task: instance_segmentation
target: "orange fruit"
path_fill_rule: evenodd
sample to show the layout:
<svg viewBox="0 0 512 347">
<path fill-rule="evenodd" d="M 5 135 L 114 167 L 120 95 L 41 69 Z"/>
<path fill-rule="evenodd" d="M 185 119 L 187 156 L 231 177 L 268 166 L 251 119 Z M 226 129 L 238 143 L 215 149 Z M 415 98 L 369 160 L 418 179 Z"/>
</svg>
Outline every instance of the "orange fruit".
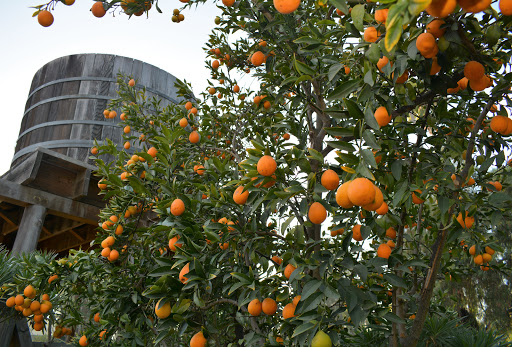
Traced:
<svg viewBox="0 0 512 347">
<path fill-rule="evenodd" d="M 465 218 L 463 219 L 462 213 L 459 213 L 459 214 L 456 218 L 462 228 L 468 229 L 472 227 L 474 223 L 474 217 L 470 216 L 468 216 L 468 212 L 466 210 L 465 214 Z"/>
<path fill-rule="evenodd" d="M 363 36 L 364 41 L 373 43 L 374 41 L 375 43 L 380 35 L 380 31 L 379 33 L 376 28 L 372 26 L 369 26 L 369 27 L 365 29 Z"/>
<path fill-rule="evenodd" d="M 435 75 L 440 72 L 442 68 L 438 63 L 437 57 L 433 57 L 432 59 L 432 63 L 431 68 L 429 74 L 431 75 Z"/>
<path fill-rule="evenodd" d="M 79 340 L 79 345 L 82 346 L 87 346 L 88 344 L 87 338 L 84 334 Z"/>
<path fill-rule="evenodd" d="M 119 257 L 119 252 L 116 250 L 112 250 L 109 255 L 108 258 L 109 261 L 112 262 L 116 261 Z"/>
<path fill-rule="evenodd" d="M 377 63 L 377 66 L 380 72 L 384 72 L 382 70 L 389 62 L 391 66 L 394 64 L 390 63 L 389 58 L 385 56 L 382 56 Z"/>
<path fill-rule="evenodd" d="M 269 315 L 273 315 L 276 313 L 277 309 L 277 305 L 276 301 L 271 298 L 265 298 L 261 304 L 262 311 L 266 314 Z"/>
<path fill-rule="evenodd" d="M 322 186 L 328 190 L 334 190 L 338 187 L 339 183 L 339 177 L 337 173 L 333 170 L 332 169 L 328 169 L 322 174 L 321 178 L 321 182 Z"/>
<path fill-rule="evenodd" d="M 259 299 L 254 299 L 249 303 L 248 308 L 248 312 L 253 316 L 258 316 L 261 314 L 262 310 L 262 304 Z"/>
<path fill-rule="evenodd" d="M 455 10 L 457 4 L 456 0 L 432 0 L 428 7 L 425 9 L 427 13 L 433 17 L 443 18 L 448 16 L 450 14 Z"/>
<path fill-rule="evenodd" d="M 220 67 L 220 62 L 218 60 L 214 60 L 211 65 L 213 69 L 218 69 L 219 65 Z"/>
<path fill-rule="evenodd" d="M 92 6 L 91 10 L 93 15 L 98 18 L 99 18 L 103 17 L 106 13 L 106 11 L 103 5 L 103 2 L 101 1 L 96 1 Z"/>
<path fill-rule="evenodd" d="M 490 78 L 488 76 L 484 75 L 481 79 L 469 81 L 469 84 L 472 90 L 475 91 L 482 91 L 487 88 L 491 86 L 492 86 L 492 82 Z"/>
<path fill-rule="evenodd" d="M 155 158 L 158 152 L 156 148 L 154 147 L 150 147 L 152 148 L 148 149 L 147 153 L 152 157 Z"/>
<path fill-rule="evenodd" d="M 15 298 L 16 297 L 9 297 L 6 301 L 6 306 L 9 307 L 14 307 L 16 305 Z"/>
<path fill-rule="evenodd" d="M 45 317 L 41 314 L 35 314 L 34 317 L 34 322 L 43 322 L 44 318 Z"/>
<path fill-rule="evenodd" d="M 348 181 L 344 183 L 343 183 L 338 189 L 336 193 L 336 201 L 338 205 L 344 208 L 350 208 L 354 206 L 354 205 L 351 201 L 348 196 L 348 189 L 352 181 Z"/>
<path fill-rule="evenodd" d="M 389 10 L 390 9 L 379 9 L 375 11 L 375 15 L 374 16 L 376 21 L 380 24 L 380 23 L 385 24 L 386 22 Z"/>
<path fill-rule="evenodd" d="M 169 301 L 162 305 L 159 303 L 164 299 L 160 299 L 155 306 L 155 314 L 156 314 L 158 318 L 163 319 L 168 318 L 171 313 L 171 306 Z"/>
<path fill-rule="evenodd" d="M 388 239 L 387 244 L 390 248 L 395 248 L 395 244 L 394 241 L 390 240 L 389 241 Z"/>
<path fill-rule="evenodd" d="M 182 118 L 179 122 L 180 127 L 184 128 L 188 125 L 188 121 L 187 118 Z"/>
<path fill-rule="evenodd" d="M 179 280 L 183 283 L 185 284 L 188 280 L 189 279 L 184 276 L 190 271 L 189 268 L 189 264 L 191 263 L 187 263 L 181 270 L 179 274 Z"/>
<path fill-rule="evenodd" d="M 188 101 L 185 105 L 186 110 L 191 110 L 193 105 L 192 102 Z"/>
<path fill-rule="evenodd" d="M 352 237 L 355 241 L 362 241 L 363 239 L 361 232 L 361 226 L 360 224 L 356 224 L 352 229 L 353 234 Z"/>
<path fill-rule="evenodd" d="M 384 198 L 382 192 L 378 187 L 374 185 L 375 193 L 375 197 L 373 202 L 367 205 L 363 205 L 362 208 L 369 211 L 376 211 L 384 202 Z"/>
<path fill-rule="evenodd" d="M 34 312 L 39 310 L 40 308 L 40 302 L 36 300 L 34 300 L 30 305 L 30 307 L 29 308 Z"/>
<path fill-rule="evenodd" d="M 474 259 L 474 263 L 477 265 L 482 265 L 483 263 L 483 256 L 479 254 L 480 255 L 475 256 Z"/>
<path fill-rule="evenodd" d="M 388 259 L 391 253 L 391 247 L 387 244 L 380 244 L 377 250 L 377 256 L 383 258 Z"/>
<path fill-rule="evenodd" d="M 129 86 L 131 87 L 135 86 L 135 80 L 134 79 L 130 79 L 128 83 Z"/>
<path fill-rule="evenodd" d="M 100 321 L 100 317 L 99 313 L 96 313 L 94 316 L 93 320 L 96 322 L 99 322 Z"/>
<path fill-rule="evenodd" d="M 236 84 L 233 88 L 233 92 L 236 93 L 238 93 L 240 91 L 240 87 L 237 85 Z"/>
<path fill-rule="evenodd" d="M 182 248 L 183 244 L 182 242 L 178 243 L 177 242 L 180 238 L 180 236 L 178 235 L 176 236 L 175 236 L 169 240 L 169 244 L 168 245 L 171 251 L 176 252 L 176 247 Z"/>
<path fill-rule="evenodd" d="M 425 200 L 422 199 L 418 197 L 415 193 L 415 192 L 418 193 L 419 196 L 422 192 L 421 190 L 417 189 L 416 191 L 411 193 L 412 197 L 412 202 L 415 204 L 422 204 Z"/>
<path fill-rule="evenodd" d="M 395 239 L 396 237 L 396 230 L 392 227 L 391 227 L 386 230 L 386 236 L 390 238 Z"/>
<path fill-rule="evenodd" d="M 273 256 L 271 259 L 276 263 L 280 265 L 281 265 L 283 260 L 281 260 L 283 259 L 277 256 Z"/>
<path fill-rule="evenodd" d="M 508 117 L 503 116 L 499 115 L 495 115 L 491 120 L 490 125 L 491 130 L 497 133 L 502 134 L 506 132 L 508 125 L 508 120 L 507 122 Z"/>
<path fill-rule="evenodd" d="M 277 166 L 277 164 L 275 160 L 269 155 L 263 155 L 259 160 L 257 164 L 257 170 L 260 175 L 268 177 L 269 176 L 273 175 L 276 170 Z"/>
<path fill-rule="evenodd" d="M 432 34 L 427 32 L 428 33 L 423 33 L 418 36 L 416 40 L 416 46 L 419 52 L 424 56 L 429 52 L 430 52 L 435 49 L 436 45 L 437 46 L 435 38 Z"/>
<path fill-rule="evenodd" d="M 292 303 L 288 303 L 283 309 L 282 314 L 284 319 L 288 319 L 291 318 L 296 317 L 295 312 L 295 310 L 296 306 Z"/>
<path fill-rule="evenodd" d="M 233 194 L 233 198 L 234 202 L 240 205 L 244 205 L 246 202 L 249 196 L 249 192 L 248 190 L 244 191 L 243 192 L 244 188 L 243 186 L 239 186 L 234 192 Z"/>
<path fill-rule="evenodd" d="M 296 295 L 298 296 L 295 296 L 292 302 L 294 306 L 297 306 L 301 299 L 301 295 Z"/>
<path fill-rule="evenodd" d="M 190 347 L 205 347 L 207 343 L 207 341 L 202 332 L 202 330 L 194 335 L 193 336 L 190 341 Z M 229 0 L 223 0 L 223 4 L 224 2 Z M 233 2 L 235 1 L 233 0 L 232 0 Z"/>
<path fill-rule="evenodd" d="M 496 190 L 497 191 L 501 191 L 502 189 L 502 184 L 500 182 L 496 181 L 492 181 L 488 183 L 493 186 Z"/>
<path fill-rule="evenodd" d="M 469 13 L 477 13 L 482 11 L 489 7 L 492 1 L 493 0 L 457 0 L 458 3 L 462 8 L 465 11 Z"/>
<path fill-rule="evenodd" d="M 203 175 L 205 171 L 205 169 L 203 165 L 198 165 L 194 167 L 194 171 L 199 175 Z"/>
<path fill-rule="evenodd" d="M 392 119 L 387 110 L 384 106 L 381 106 L 377 108 L 374 114 L 374 116 L 380 127 L 388 125 Z"/>
<path fill-rule="evenodd" d="M 45 314 L 45 313 L 49 312 L 49 311 L 51 308 L 51 306 L 46 303 L 42 303 L 40 307 L 40 309 L 41 313 Z"/>
<path fill-rule="evenodd" d="M 28 298 L 34 298 L 36 293 L 34 287 L 31 285 L 29 285 L 25 287 L 24 292 L 24 296 Z"/>
<path fill-rule="evenodd" d="M 388 204 L 385 202 L 383 202 L 381 206 L 376 210 L 375 211 L 377 214 L 382 215 L 386 215 L 389 210 Z"/>
<path fill-rule="evenodd" d="M 289 264 L 285 267 L 284 272 L 284 276 L 288 279 L 289 279 L 291 275 L 296 269 L 296 267 L 291 264 Z"/>
<path fill-rule="evenodd" d="M 441 19 L 437 18 L 428 23 L 426 28 L 427 32 L 431 34 L 436 38 L 440 38 L 441 37 L 445 34 L 446 30 L 446 28 L 441 28 L 441 26 L 445 24 L 445 21 Z"/>
<path fill-rule="evenodd" d="M 270 101 L 265 101 L 263 105 L 263 106 L 265 109 L 269 109 L 271 106 L 271 105 Z"/>
<path fill-rule="evenodd" d="M 403 84 L 407 81 L 409 74 L 409 73 L 406 69 L 403 74 L 396 79 L 396 83 L 399 84 Z M 392 77 L 394 78 L 394 73 L 393 71 Z"/>
<path fill-rule="evenodd" d="M 491 255 L 487 253 L 483 253 L 482 257 L 483 259 L 483 263 L 489 263 L 492 259 L 492 255 Z"/>
<path fill-rule="evenodd" d="M 199 142 L 200 140 L 200 136 L 198 132 L 194 130 L 189 135 L 189 141 L 194 144 Z"/>
<path fill-rule="evenodd" d="M 495 249 L 494 251 L 491 247 L 487 246 L 485 248 L 485 252 L 491 255 L 494 255 L 495 251 Z"/>
<path fill-rule="evenodd" d="M 123 232 L 123 226 L 119 224 L 116 228 L 115 233 L 117 235 L 121 235 Z"/>
<path fill-rule="evenodd" d="M 465 90 L 467 87 L 469 80 L 465 77 L 464 77 L 458 81 L 458 86 L 461 90 Z"/>
<path fill-rule="evenodd" d="M 113 236 L 109 236 L 104 240 L 106 245 L 108 246 L 106 247 L 111 247 L 115 242 L 115 238 Z"/>
<path fill-rule="evenodd" d="M 300 0 L 273 0 L 274 8 L 275 6 L 276 10 L 282 14 L 289 14 L 295 11 L 299 6 L 301 2 Z"/>
<path fill-rule="evenodd" d="M 479 80 L 484 77 L 485 71 L 484 66 L 480 63 L 476 61 L 470 61 L 465 64 L 464 71 L 464 75 L 470 82 L 474 80 L 475 81 Z"/>
<path fill-rule="evenodd" d="M 308 216 L 311 222 L 315 224 L 320 224 L 325 220 L 327 216 L 327 212 L 325 208 L 322 204 L 318 202 L 314 202 L 310 207 L 308 212 Z"/>
<path fill-rule="evenodd" d="M 225 6 L 230 7 L 234 5 L 235 1 L 236 0 L 222 0 L 222 2 Z"/>
<path fill-rule="evenodd" d="M 216 90 L 214 87 L 210 87 L 208 90 L 209 94 L 211 95 L 215 94 Z"/>
<path fill-rule="evenodd" d="M 369 179 L 365 178 L 357 178 L 351 181 L 347 191 L 347 195 L 349 200 L 355 205 L 361 206 L 369 204 L 374 201 L 376 192 L 375 191 L 373 183 Z"/>
<path fill-rule="evenodd" d="M 37 17 L 38 21 L 39 24 L 44 27 L 48 27 L 52 25 L 54 21 L 54 17 L 53 17 L 52 13 L 46 10 L 43 10 L 39 12 Z"/>
<path fill-rule="evenodd" d="M 499 3 L 499 8 L 502 15 L 508 16 L 512 15 L 512 0 L 500 0 Z"/>
<path fill-rule="evenodd" d="M 185 205 L 182 199 L 175 199 L 172 203 L 170 209 L 171 214 L 172 214 L 175 216 L 180 216 L 185 210 Z"/>
<path fill-rule="evenodd" d="M 35 322 L 33 326 L 33 329 L 36 331 L 41 331 L 43 329 L 44 325 L 42 322 Z"/>
<path fill-rule="evenodd" d="M 289 140 L 290 138 L 290 134 L 286 133 L 282 135 L 283 139 L 285 140 Z"/>
<path fill-rule="evenodd" d="M 259 66 L 263 64 L 265 60 L 265 54 L 260 51 L 255 51 L 257 52 L 253 53 L 250 59 L 251 63 L 255 66 Z"/>
</svg>

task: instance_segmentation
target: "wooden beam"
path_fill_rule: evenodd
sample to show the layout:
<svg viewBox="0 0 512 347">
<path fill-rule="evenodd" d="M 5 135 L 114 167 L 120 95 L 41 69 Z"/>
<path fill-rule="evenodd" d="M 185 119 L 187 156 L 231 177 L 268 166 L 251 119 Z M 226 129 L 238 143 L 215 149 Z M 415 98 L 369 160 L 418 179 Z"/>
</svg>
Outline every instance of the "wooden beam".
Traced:
<svg viewBox="0 0 512 347">
<path fill-rule="evenodd" d="M 4 214 L 1 211 L 0 214 L 0 218 L 4 219 L 6 222 L 12 226 L 17 226 L 17 224 L 15 223 L 9 218 Z"/>
<path fill-rule="evenodd" d="M 39 205 L 30 205 L 25 208 L 19 227 L 14 244 L 11 251 L 11 255 L 15 255 L 23 253 L 29 253 L 36 249 L 42 226 L 43 226 L 47 210 L 45 206 Z"/>
<path fill-rule="evenodd" d="M 62 229 L 47 236 L 41 237 L 38 242 L 41 242 L 46 240 L 57 236 L 67 232 L 68 231 L 72 230 L 85 224 L 86 223 L 74 223 L 74 224 L 66 228 Z"/>
<path fill-rule="evenodd" d="M 19 206 L 38 205 L 44 206 L 48 209 L 48 213 L 89 224 L 96 225 L 98 221 L 99 209 L 98 207 L 87 204 L 32 188 L 21 185 L 4 179 L 0 179 L 0 200 L 2 200 Z"/>
<path fill-rule="evenodd" d="M 6 236 L 7 235 L 18 230 L 19 227 L 17 226 L 15 226 L 9 229 L 5 229 L 7 230 L 3 231 L 2 235 Z"/>
<path fill-rule="evenodd" d="M 82 246 L 86 244 L 88 245 L 92 240 L 90 241 L 85 241 L 72 244 L 63 248 L 59 249 L 53 252 L 58 253 L 68 250 L 73 249 L 75 249 Z"/>
<path fill-rule="evenodd" d="M 42 230 L 45 234 L 50 235 L 51 235 L 51 233 L 43 224 Z"/>
<path fill-rule="evenodd" d="M 71 228 L 70 233 L 73 235 L 80 241 L 83 242 L 86 240 L 83 238 L 72 229 Z"/>
</svg>

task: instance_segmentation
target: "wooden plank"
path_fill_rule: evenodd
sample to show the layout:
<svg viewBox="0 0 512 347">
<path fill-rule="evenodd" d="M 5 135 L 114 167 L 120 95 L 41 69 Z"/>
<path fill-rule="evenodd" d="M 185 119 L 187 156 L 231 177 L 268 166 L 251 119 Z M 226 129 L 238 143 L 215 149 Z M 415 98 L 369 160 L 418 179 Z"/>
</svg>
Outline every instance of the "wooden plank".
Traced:
<svg viewBox="0 0 512 347">
<path fill-rule="evenodd" d="M 98 207 L 87 204 L 53 194 L 45 192 L 32 188 L 24 186 L 18 184 L 4 179 L 0 179 L 0 199 L 19 206 L 25 206 L 33 204 L 39 204 L 47 207 L 49 213 L 85 223 L 96 225 L 98 221 L 99 209 Z"/>
<path fill-rule="evenodd" d="M 17 223 L 14 222 L 8 217 L 4 214 L 0 212 L 0 218 L 1 218 L 6 221 L 9 225 L 17 227 L 18 226 Z"/>
<path fill-rule="evenodd" d="M 15 254 L 28 253 L 35 250 L 39 239 L 42 227 L 43 226 L 47 211 L 47 207 L 40 205 L 30 205 L 25 208 L 16 238 L 10 254 Z"/>
<path fill-rule="evenodd" d="M 47 236 L 43 237 L 41 237 L 38 241 L 38 242 L 42 242 L 46 240 L 50 239 L 63 234 L 65 233 L 81 226 L 85 224 L 83 223 L 76 223 L 71 226 L 58 231 L 56 231 Z"/>
<path fill-rule="evenodd" d="M 79 235 L 72 229 L 71 228 L 70 233 L 77 238 L 80 242 L 84 242 L 86 240 Z"/>
</svg>

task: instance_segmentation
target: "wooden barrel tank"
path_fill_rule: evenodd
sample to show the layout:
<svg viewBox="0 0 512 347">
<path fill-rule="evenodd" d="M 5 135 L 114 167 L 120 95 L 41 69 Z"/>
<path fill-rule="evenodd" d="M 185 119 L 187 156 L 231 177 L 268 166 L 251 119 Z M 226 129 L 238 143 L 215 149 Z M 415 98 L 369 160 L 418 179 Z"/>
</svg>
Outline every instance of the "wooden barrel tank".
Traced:
<svg viewBox="0 0 512 347">
<path fill-rule="evenodd" d="M 104 54 L 78 54 L 58 58 L 44 65 L 34 76 L 27 101 L 14 156 L 11 165 L 13 167 L 22 162 L 25 157 L 40 147 L 49 149 L 81 161 L 91 163 L 88 158 L 95 139 L 100 142 L 107 138 L 122 147 L 122 132 L 116 124 L 120 121 L 119 116 L 114 119 L 107 119 L 102 115 L 110 100 L 117 97 L 116 90 L 117 73 L 122 73 L 135 78 L 138 82 L 136 88 L 146 88 L 147 96 L 156 96 L 162 100 L 161 107 L 178 101 L 174 84 L 177 78 L 159 68 L 135 59 L 120 56 Z"/>
</svg>

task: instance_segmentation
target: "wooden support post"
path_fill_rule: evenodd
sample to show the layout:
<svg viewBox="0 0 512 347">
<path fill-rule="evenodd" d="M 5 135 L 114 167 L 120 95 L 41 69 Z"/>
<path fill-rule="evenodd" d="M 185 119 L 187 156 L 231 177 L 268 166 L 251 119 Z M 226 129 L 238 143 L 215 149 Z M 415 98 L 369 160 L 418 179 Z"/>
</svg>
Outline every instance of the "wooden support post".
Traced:
<svg viewBox="0 0 512 347">
<path fill-rule="evenodd" d="M 39 238 L 43 225 L 47 210 L 43 205 L 31 205 L 26 207 L 25 208 L 13 247 L 11 254 L 13 255 L 30 252 L 36 249 Z"/>
</svg>

